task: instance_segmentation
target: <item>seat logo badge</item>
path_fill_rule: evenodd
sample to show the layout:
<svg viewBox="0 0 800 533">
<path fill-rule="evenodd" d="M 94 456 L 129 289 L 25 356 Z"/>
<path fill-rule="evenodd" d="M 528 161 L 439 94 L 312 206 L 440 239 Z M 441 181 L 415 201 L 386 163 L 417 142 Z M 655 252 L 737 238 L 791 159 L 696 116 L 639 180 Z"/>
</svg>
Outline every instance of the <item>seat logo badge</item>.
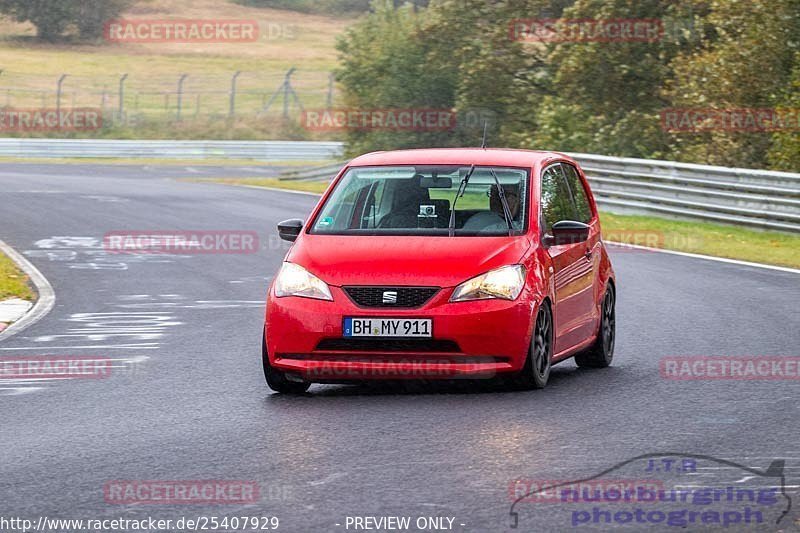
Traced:
<svg viewBox="0 0 800 533">
<path fill-rule="evenodd" d="M 397 291 L 384 291 L 382 297 L 382 303 L 387 304 L 397 304 Z"/>
</svg>

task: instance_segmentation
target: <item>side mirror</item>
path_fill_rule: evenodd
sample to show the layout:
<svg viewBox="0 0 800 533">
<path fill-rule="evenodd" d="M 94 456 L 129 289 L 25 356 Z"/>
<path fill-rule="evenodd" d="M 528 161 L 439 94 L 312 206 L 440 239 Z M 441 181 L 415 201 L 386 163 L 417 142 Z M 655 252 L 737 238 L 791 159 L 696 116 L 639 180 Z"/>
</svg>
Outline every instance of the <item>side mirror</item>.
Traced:
<svg viewBox="0 0 800 533">
<path fill-rule="evenodd" d="M 281 222 L 277 225 L 279 237 L 284 240 L 294 242 L 301 232 L 303 227 L 303 221 L 299 219 L 290 219 Z"/>
<path fill-rule="evenodd" d="M 590 226 L 581 222 L 569 220 L 561 220 L 552 225 L 552 237 L 544 244 L 551 245 L 557 245 L 574 244 L 586 241 L 589 235 Z"/>
</svg>

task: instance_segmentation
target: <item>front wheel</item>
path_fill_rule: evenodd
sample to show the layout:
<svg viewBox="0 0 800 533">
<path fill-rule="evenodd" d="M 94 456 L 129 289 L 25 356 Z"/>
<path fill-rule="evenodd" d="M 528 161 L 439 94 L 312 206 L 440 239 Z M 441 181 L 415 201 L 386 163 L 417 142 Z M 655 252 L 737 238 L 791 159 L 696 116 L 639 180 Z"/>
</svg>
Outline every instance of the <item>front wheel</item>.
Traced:
<svg viewBox="0 0 800 533">
<path fill-rule="evenodd" d="M 274 391 L 286 394 L 301 394 L 307 391 L 310 386 L 310 382 L 300 381 L 291 381 L 287 378 L 286 373 L 272 366 L 270 363 L 266 346 L 266 339 L 262 337 L 262 361 L 264 373 L 267 385 Z"/>
<path fill-rule="evenodd" d="M 550 376 L 552 355 L 553 326 L 552 315 L 548 304 L 545 300 L 541 305 L 537 314 L 532 335 L 531 343 L 525 365 L 522 370 L 515 378 L 515 385 L 524 389 L 540 389 L 545 387 Z"/>
<path fill-rule="evenodd" d="M 613 358 L 615 342 L 615 296 L 613 288 L 609 286 L 603 300 L 600 325 L 597 337 L 593 345 L 587 350 L 577 354 L 575 357 L 576 364 L 580 367 L 595 368 L 603 368 L 608 367 L 611 363 Z"/>
</svg>

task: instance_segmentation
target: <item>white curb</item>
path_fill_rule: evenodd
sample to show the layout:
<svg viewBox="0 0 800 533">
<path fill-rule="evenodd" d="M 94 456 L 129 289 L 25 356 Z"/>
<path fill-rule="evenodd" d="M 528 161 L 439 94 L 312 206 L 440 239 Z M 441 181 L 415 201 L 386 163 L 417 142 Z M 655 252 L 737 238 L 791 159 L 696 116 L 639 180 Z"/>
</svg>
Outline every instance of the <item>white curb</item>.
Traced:
<svg viewBox="0 0 800 533">
<path fill-rule="evenodd" d="M 11 323 L 20 319 L 33 305 L 31 302 L 17 298 L 11 298 L 6 300 L 0 301 L 0 323 Z"/>
<path fill-rule="evenodd" d="M 43 317 L 54 307 L 55 301 L 55 294 L 51 285 L 38 269 L 23 256 L 0 239 L 0 251 L 6 255 L 29 277 L 36 287 L 38 294 L 38 299 L 34 305 L 23 316 L 13 323 L 0 333 L 0 340 L 6 339 L 32 325 Z"/>
</svg>

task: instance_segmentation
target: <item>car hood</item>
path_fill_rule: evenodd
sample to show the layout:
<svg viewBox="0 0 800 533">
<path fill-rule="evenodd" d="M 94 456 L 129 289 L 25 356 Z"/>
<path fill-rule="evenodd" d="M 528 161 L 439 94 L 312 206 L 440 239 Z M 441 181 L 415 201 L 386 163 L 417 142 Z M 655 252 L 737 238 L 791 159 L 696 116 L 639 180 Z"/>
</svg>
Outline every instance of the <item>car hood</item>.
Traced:
<svg viewBox="0 0 800 533">
<path fill-rule="evenodd" d="M 341 236 L 304 234 L 288 253 L 287 260 L 302 266 L 327 283 L 334 286 L 353 285 L 396 285 L 452 287 L 489 270 L 518 262 L 531 244 L 526 236 L 506 237 L 358 236 Z"/>
</svg>

